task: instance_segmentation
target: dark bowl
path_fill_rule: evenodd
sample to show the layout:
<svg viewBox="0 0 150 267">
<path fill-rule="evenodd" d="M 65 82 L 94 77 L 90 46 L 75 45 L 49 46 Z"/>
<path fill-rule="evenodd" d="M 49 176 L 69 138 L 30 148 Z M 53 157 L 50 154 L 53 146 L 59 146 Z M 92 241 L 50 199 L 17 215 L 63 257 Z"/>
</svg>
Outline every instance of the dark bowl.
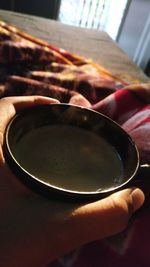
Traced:
<svg viewBox="0 0 150 267">
<path fill-rule="evenodd" d="M 16 115 L 9 124 L 6 131 L 4 148 L 6 161 L 10 166 L 15 174 L 27 185 L 33 189 L 49 197 L 53 195 L 68 197 L 72 199 L 102 198 L 128 185 L 135 175 L 139 166 L 139 156 L 138 151 L 131 137 L 116 123 L 102 114 L 82 107 L 66 104 L 52 104 L 50 105 L 42 105 L 29 108 Z"/>
</svg>

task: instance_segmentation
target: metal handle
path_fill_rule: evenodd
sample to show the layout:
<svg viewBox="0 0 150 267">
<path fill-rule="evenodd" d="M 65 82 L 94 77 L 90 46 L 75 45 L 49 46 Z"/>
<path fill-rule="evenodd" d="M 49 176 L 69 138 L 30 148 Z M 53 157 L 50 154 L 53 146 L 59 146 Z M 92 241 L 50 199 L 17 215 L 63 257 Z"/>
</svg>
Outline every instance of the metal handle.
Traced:
<svg viewBox="0 0 150 267">
<path fill-rule="evenodd" d="M 150 209 L 150 165 L 148 164 L 143 164 L 145 165 L 140 165 L 137 175 L 136 175 L 134 180 L 131 183 L 132 186 L 135 186 L 139 188 L 144 192 L 145 196 L 145 201 L 143 206 L 135 213 L 133 215 L 131 219 L 132 220 L 139 218 L 142 214 L 148 211 L 149 213 Z"/>
<path fill-rule="evenodd" d="M 143 164 L 145 165 L 140 165 L 140 167 L 136 175 L 134 180 L 132 182 L 132 186 L 134 186 L 138 187 L 143 190 L 144 194 L 145 194 L 145 198 L 147 199 L 149 198 L 150 200 L 150 165 L 148 164 Z"/>
</svg>

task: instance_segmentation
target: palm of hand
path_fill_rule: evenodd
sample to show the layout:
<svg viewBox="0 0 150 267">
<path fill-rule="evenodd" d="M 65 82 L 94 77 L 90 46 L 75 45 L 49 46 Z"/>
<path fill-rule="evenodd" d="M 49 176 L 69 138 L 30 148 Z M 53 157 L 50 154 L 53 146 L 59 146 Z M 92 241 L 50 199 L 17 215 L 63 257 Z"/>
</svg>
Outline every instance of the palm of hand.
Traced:
<svg viewBox="0 0 150 267">
<path fill-rule="evenodd" d="M 26 255 L 33 256 L 31 252 L 35 250 L 39 251 L 42 256 L 42 248 L 43 246 L 45 261 L 47 254 L 50 255 L 51 244 L 48 244 L 48 235 L 51 234 L 51 240 L 56 238 L 55 233 L 55 229 L 58 234 L 57 222 L 61 228 L 61 221 L 68 217 L 73 206 L 66 203 L 60 203 L 56 201 L 50 201 L 33 192 L 28 188 L 18 179 L 15 176 L 11 171 L 5 160 L 3 152 L 4 135 L 6 127 L 9 121 L 15 114 L 17 110 L 35 104 L 57 102 L 53 100 L 46 100 L 42 98 L 34 97 L 34 99 L 29 98 L 12 98 L 2 99 L 0 103 L 0 115 L 1 119 L 0 132 L 0 178 L 0 212 L 1 216 L 0 225 L 0 232 L 1 240 L 0 245 L 1 251 L 0 262 L 6 261 L 6 256 L 8 263 L 11 258 L 18 258 L 18 253 L 20 260 L 25 262 Z M 5 251 L 10 251 L 10 258 L 6 255 Z M 43 262 L 43 255 L 41 261 L 41 266 Z M 41 258 L 38 257 L 38 265 Z M 34 259 L 32 262 L 32 266 L 34 266 Z M 52 232 L 48 229 L 52 228 Z"/>
</svg>

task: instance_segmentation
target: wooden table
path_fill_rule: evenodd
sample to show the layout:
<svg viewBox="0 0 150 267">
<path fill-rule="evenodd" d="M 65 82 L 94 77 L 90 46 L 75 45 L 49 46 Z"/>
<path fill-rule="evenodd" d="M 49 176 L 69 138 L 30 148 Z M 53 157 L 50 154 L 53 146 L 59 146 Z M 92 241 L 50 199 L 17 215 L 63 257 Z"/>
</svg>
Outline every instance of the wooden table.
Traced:
<svg viewBox="0 0 150 267">
<path fill-rule="evenodd" d="M 81 56 L 92 59 L 106 68 L 114 74 L 120 77 L 125 77 L 129 75 L 134 79 L 143 82 L 147 82 L 149 81 L 148 77 L 144 74 L 142 70 L 133 63 L 129 58 L 109 36 L 105 32 L 94 30 L 65 25 L 57 21 L 23 14 L 8 11 L 0 10 L 0 20 L 13 24 L 32 35 L 42 39 L 49 42 L 49 43 L 65 49 L 71 53 L 75 53 Z"/>
</svg>

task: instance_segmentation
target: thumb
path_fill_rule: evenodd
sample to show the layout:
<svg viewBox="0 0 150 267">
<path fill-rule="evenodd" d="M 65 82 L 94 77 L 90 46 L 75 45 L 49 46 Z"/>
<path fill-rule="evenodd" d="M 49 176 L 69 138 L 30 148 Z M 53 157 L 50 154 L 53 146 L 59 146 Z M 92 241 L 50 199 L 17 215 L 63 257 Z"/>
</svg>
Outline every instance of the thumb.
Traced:
<svg viewBox="0 0 150 267">
<path fill-rule="evenodd" d="M 85 205 L 76 209 L 73 214 L 72 220 L 74 221 L 74 226 L 79 228 L 75 230 L 75 234 L 79 233 L 78 238 L 86 243 L 97 239 L 101 239 L 115 234 L 120 232 L 126 227 L 131 216 L 135 211 L 141 207 L 144 202 L 144 194 L 140 189 L 136 188 L 129 188 L 131 189 L 126 189 L 118 192 L 106 198 L 90 204 Z"/>
</svg>

